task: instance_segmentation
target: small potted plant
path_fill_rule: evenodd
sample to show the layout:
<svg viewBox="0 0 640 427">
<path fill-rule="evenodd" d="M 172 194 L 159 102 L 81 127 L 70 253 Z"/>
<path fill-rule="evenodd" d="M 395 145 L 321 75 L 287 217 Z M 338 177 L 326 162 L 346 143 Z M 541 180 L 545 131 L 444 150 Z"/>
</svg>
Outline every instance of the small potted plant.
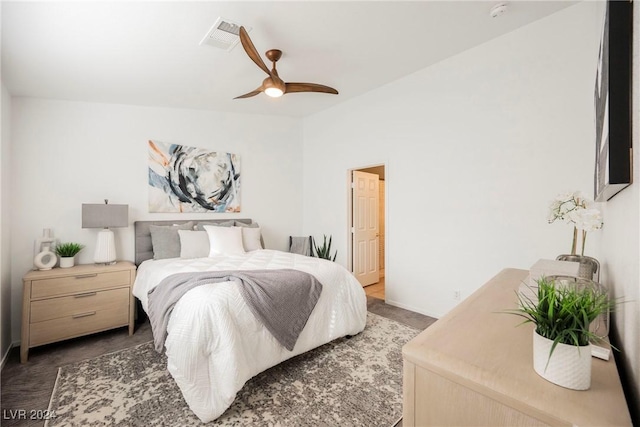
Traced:
<svg viewBox="0 0 640 427">
<path fill-rule="evenodd" d="M 313 244 L 311 248 L 311 255 L 316 257 L 326 259 L 331 261 L 335 261 L 337 255 L 337 251 L 333 254 L 333 258 L 331 255 L 332 236 L 329 236 L 329 240 L 327 242 L 327 236 L 323 234 L 323 246 L 318 246 L 315 242 L 314 238 Z"/>
<path fill-rule="evenodd" d="M 55 252 L 60 258 L 60 267 L 65 268 L 74 267 L 74 259 L 75 255 L 81 251 L 84 247 L 83 245 L 76 243 L 68 242 L 70 243 L 62 243 L 56 246 Z"/>
<path fill-rule="evenodd" d="M 533 335 L 533 354 L 534 370 L 541 376 L 551 382 L 564 387 L 577 390 L 585 390 L 590 387 L 591 373 L 591 352 L 590 341 L 601 339 L 589 330 L 592 322 L 602 315 L 607 315 L 615 303 L 609 299 L 606 289 L 597 283 L 586 279 L 561 276 L 549 276 L 536 280 L 537 288 L 529 288 L 534 294 L 528 295 L 524 292 L 518 292 L 519 308 L 506 312 L 526 318 L 523 323 L 532 323 L 536 326 Z"/>
</svg>

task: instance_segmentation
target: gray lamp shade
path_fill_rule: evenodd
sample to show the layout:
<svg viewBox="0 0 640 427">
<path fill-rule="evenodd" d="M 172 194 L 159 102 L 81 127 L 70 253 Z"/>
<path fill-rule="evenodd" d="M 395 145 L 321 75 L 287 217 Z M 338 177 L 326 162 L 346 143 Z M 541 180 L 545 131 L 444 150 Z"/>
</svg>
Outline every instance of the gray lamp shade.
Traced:
<svg viewBox="0 0 640 427">
<path fill-rule="evenodd" d="M 82 228 L 98 228 L 121 227 L 128 227 L 128 205 L 106 204 L 82 204 Z"/>
</svg>

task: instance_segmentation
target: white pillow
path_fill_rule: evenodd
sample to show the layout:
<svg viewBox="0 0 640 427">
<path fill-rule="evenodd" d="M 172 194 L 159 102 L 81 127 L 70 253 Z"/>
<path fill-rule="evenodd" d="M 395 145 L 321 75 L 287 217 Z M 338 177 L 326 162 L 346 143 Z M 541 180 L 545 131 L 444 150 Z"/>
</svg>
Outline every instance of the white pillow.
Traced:
<svg viewBox="0 0 640 427">
<path fill-rule="evenodd" d="M 261 238 L 261 231 L 260 227 L 243 227 L 242 226 L 238 227 L 242 230 L 242 239 L 244 248 L 246 252 L 262 249 Z"/>
<path fill-rule="evenodd" d="M 205 231 L 178 230 L 181 248 L 180 251 L 180 258 L 201 258 L 208 257 L 210 249 L 209 238 L 207 232 Z"/>
<path fill-rule="evenodd" d="M 210 246 L 209 257 L 220 255 L 244 254 L 245 252 L 242 240 L 242 232 L 240 227 L 223 227 L 207 225 L 204 225 L 204 228 L 208 234 Z"/>
</svg>

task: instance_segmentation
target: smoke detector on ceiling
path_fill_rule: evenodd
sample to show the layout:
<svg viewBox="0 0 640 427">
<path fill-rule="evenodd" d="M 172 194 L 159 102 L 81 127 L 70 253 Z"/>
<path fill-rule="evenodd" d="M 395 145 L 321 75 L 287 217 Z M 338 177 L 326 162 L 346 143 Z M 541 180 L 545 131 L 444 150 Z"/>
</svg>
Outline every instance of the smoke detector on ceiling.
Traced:
<svg viewBox="0 0 640 427">
<path fill-rule="evenodd" d="M 490 15 L 492 18 L 496 18 L 500 16 L 505 13 L 508 9 L 508 7 L 507 3 L 499 3 L 492 7 L 490 11 Z"/>
<path fill-rule="evenodd" d="M 239 36 L 240 24 L 231 21 L 225 18 L 219 17 L 200 43 L 200 45 L 207 44 L 227 51 L 231 51 L 239 41 Z M 248 31 L 252 30 L 248 27 L 244 28 Z"/>
</svg>

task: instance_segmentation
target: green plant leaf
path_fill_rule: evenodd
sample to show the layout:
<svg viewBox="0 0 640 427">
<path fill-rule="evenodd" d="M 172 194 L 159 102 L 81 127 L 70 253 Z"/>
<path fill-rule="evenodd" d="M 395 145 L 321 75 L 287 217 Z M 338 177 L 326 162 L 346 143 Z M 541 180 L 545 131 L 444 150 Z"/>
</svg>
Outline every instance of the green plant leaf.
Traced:
<svg viewBox="0 0 640 427">
<path fill-rule="evenodd" d="M 331 255 L 332 236 L 330 234 L 328 242 L 327 240 L 327 236 L 323 234 L 323 246 L 318 246 L 315 242 L 315 238 L 312 245 L 311 255 L 319 258 L 326 259 L 331 261 L 335 261 L 337 255 L 337 251 L 333 254 L 333 258 Z M 315 255 L 313 254 L 315 250 Z"/>
<path fill-rule="evenodd" d="M 84 247 L 83 245 L 76 243 L 68 242 L 70 243 L 62 243 L 56 246 L 55 250 L 56 254 L 62 257 L 72 257 L 81 251 Z"/>
<path fill-rule="evenodd" d="M 533 323 L 536 327 L 536 332 L 541 336 L 553 341 L 549 356 L 550 358 L 558 344 L 565 344 L 579 346 L 588 345 L 590 341 L 597 338 L 589 329 L 590 324 L 599 316 L 613 309 L 619 300 L 610 300 L 605 290 L 598 286 L 580 286 L 576 283 L 562 283 L 542 277 L 537 280 L 537 293 L 532 286 L 526 285 L 533 293 L 538 295 L 538 301 L 534 302 L 530 297 L 517 291 L 518 308 L 504 311 L 504 313 L 516 315 L 525 319 L 520 325 L 527 323 Z"/>
</svg>

